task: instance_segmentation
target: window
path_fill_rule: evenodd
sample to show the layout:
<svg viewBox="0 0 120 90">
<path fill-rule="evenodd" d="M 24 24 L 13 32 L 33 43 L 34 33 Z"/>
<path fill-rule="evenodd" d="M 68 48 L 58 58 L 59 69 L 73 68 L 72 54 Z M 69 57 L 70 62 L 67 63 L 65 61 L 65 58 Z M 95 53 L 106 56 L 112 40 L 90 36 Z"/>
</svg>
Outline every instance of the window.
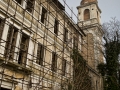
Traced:
<svg viewBox="0 0 120 90">
<path fill-rule="evenodd" d="M 0 41 L 1 39 L 4 26 L 4 22 L 1 18 L 0 21 Z"/>
<path fill-rule="evenodd" d="M 84 20 L 86 20 L 90 19 L 90 13 L 89 9 L 86 9 L 84 12 Z"/>
<path fill-rule="evenodd" d="M 59 26 L 58 28 L 59 24 L 59 23 L 57 19 L 55 19 L 54 30 L 54 32 L 57 36 L 58 32 L 58 30 Z"/>
<path fill-rule="evenodd" d="M 10 90 L 12 89 L 2 88 L 1 86 L 1 90 Z"/>
<path fill-rule="evenodd" d="M 20 47 L 19 53 L 18 64 L 22 64 L 25 65 L 26 63 L 28 50 L 29 38 L 30 37 L 25 34 L 23 32 L 22 35 Z"/>
<path fill-rule="evenodd" d="M 44 53 L 44 46 L 43 45 L 39 43 L 38 45 L 37 54 L 37 58 L 36 63 L 40 65 L 43 65 L 43 61 Z"/>
<path fill-rule="evenodd" d="M 78 42 L 76 37 L 73 37 L 73 48 L 76 49 L 78 48 Z"/>
<path fill-rule="evenodd" d="M 15 0 L 17 3 L 21 4 L 22 2 L 22 0 Z"/>
<path fill-rule="evenodd" d="M 45 24 L 45 23 L 47 16 L 47 11 L 43 6 L 41 16 L 41 22 Z"/>
<path fill-rule="evenodd" d="M 7 36 L 7 39 L 5 47 L 5 51 L 4 56 L 9 59 L 12 60 L 13 60 L 14 55 L 15 51 L 14 53 L 15 48 L 17 35 L 18 33 L 18 29 L 12 25 L 10 25 Z"/>
<path fill-rule="evenodd" d="M 96 90 L 98 90 L 98 82 L 96 80 Z"/>
<path fill-rule="evenodd" d="M 68 31 L 65 27 L 64 36 L 64 41 L 67 42 L 68 38 Z"/>
<path fill-rule="evenodd" d="M 32 13 L 32 12 L 34 8 L 34 0 L 27 0 L 27 5 L 26 10 L 31 13 Z"/>
<path fill-rule="evenodd" d="M 55 72 L 57 71 L 57 54 L 54 52 L 52 52 L 52 63 L 51 70 Z"/>
<path fill-rule="evenodd" d="M 62 61 L 62 75 L 66 76 L 65 75 L 66 69 L 66 60 L 64 58 Z"/>
</svg>

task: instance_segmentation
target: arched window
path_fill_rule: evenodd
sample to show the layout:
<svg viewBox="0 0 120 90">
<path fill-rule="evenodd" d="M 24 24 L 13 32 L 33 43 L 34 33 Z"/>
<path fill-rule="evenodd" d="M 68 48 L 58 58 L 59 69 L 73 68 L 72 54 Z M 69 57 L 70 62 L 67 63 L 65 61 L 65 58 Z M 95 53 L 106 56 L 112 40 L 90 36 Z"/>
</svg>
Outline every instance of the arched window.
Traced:
<svg viewBox="0 0 120 90">
<path fill-rule="evenodd" d="M 84 20 L 86 20 L 90 19 L 90 13 L 89 9 L 85 9 L 84 14 Z"/>
</svg>

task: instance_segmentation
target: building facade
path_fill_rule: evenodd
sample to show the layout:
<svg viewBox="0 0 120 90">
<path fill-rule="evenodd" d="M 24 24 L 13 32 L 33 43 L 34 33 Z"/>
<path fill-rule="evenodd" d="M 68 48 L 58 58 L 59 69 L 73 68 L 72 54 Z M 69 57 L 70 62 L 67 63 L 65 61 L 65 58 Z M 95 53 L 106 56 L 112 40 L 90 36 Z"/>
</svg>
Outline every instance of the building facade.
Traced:
<svg viewBox="0 0 120 90">
<path fill-rule="evenodd" d="M 74 47 L 77 47 L 80 51 L 81 47 L 81 37 L 85 35 L 84 34 L 82 30 L 78 27 L 78 25 L 73 22 L 71 18 L 69 18 L 65 11 L 65 7 L 57 0 L 0 0 L 0 90 L 61 90 L 66 87 L 65 84 L 73 79 L 73 62 L 70 56 Z"/>
<path fill-rule="evenodd" d="M 78 50 L 88 62 L 89 73 L 92 81 L 93 90 L 102 90 L 101 78 L 96 69 L 98 63 L 102 62 L 102 58 L 98 52 L 101 51 L 95 48 L 100 47 L 101 50 L 100 44 L 95 44 L 99 39 L 101 43 L 102 32 L 101 34 L 100 21 L 99 16 L 101 11 L 97 5 L 96 0 L 91 0 L 89 6 L 89 3 L 85 4 L 85 2 L 90 0 L 82 0 L 81 5 L 82 6 L 78 6 L 78 16 L 79 20 L 77 24 L 73 21 L 65 11 L 65 7 L 57 0 L 0 0 L 0 90 L 62 90 L 67 89 L 67 84 L 73 80 L 73 61 L 71 57 L 72 49 L 77 48 Z M 87 12 L 92 10 L 91 5 L 93 8 L 93 14 Z M 98 11 L 96 15 L 94 10 Z M 99 36 L 97 35 L 99 31 Z M 85 16 L 83 19 L 83 15 Z M 83 26 L 84 23 L 84 28 Z"/>
<path fill-rule="evenodd" d="M 88 61 L 87 62 L 91 69 L 90 70 L 89 74 L 92 79 L 92 86 L 93 90 L 103 90 L 102 87 L 103 82 L 102 84 L 102 78 L 99 74 L 97 68 L 98 64 L 103 63 L 102 44 L 102 39 L 103 33 L 100 21 L 101 16 L 100 18 L 101 11 L 98 5 L 98 1 L 96 0 L 82 0 L 80 4 L 81 5 L 77 7 L 78 11 L 78 24 L 82 29 L 85 32 L 86 36 L 87 37 L 83 37 L 84 39 L 83 43 L 82 48 L 81 47 L 83 53 L 82 53 L 84 58 L 86 58 L 84 59 Z"/>
</svg>

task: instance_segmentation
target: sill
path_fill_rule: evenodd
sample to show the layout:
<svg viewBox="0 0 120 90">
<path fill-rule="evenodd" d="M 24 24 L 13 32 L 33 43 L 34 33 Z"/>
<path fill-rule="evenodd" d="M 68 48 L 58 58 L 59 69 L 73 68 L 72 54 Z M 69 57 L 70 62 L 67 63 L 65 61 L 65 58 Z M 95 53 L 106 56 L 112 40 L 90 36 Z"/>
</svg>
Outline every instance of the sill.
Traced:
<svg viewBox="0 0 120 90">
<path fill-rule="evenodd" d="M 27 74 L 31 74 L 32 70 L 31 69 L 19 64 L 9 60 L 10 61 L 5 60 L 5 58 L 1 57 L 0 58 L 0 65 L 6 68 L 11 69 L 17 71 L 19 71 L 27 73 Z"/>
</svg>

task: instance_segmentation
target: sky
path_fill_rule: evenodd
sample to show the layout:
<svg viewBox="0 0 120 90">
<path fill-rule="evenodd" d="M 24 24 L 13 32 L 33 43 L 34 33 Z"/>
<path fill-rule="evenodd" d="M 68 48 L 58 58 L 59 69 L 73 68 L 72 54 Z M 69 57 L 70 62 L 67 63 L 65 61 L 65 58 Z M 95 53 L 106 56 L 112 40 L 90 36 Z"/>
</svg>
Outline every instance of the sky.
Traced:
<svg viewBox="0 0 120 90">
<path fill-rule="evenodd" d="M 116 19 L 120 21 L 120 0 L 98 0 L 98 5 L 102 12 L 101 15 L 101 23 L 108 22 L 109 22 L 109 19 L 110 21 L 112 17 L 116 17 Z M 65 5 L 66 11 L 67 12 L 69 13 L 70 17 L 72 17 L 76 23 L 77 21 L 76 17 L 78 12 L 76 7 L 80 5 L 81 0 L 59 0 L 64 6 L 63 1 L 66 1 L 67 5 Z M 71 15 L 71 11 L 68 9 L 67 4 L 71 10 L 72 9 L 75 14 L 76 15 L 72 14 Z"/>
</svg>

